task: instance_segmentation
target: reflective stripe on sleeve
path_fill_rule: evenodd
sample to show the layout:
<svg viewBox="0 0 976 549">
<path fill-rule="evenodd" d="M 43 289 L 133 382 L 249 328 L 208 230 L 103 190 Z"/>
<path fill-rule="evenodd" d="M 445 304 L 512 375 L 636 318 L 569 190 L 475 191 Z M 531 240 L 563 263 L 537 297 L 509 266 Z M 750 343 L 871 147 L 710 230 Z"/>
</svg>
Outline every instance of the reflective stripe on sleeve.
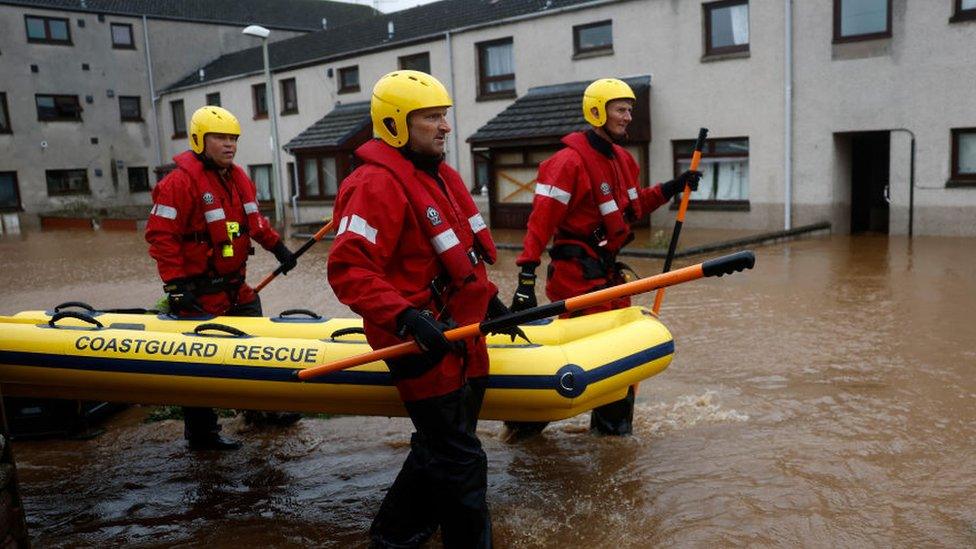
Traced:
<svg viewBox="0 0 976 549">
<path fill-rule="evenodd" d="M 430 240 L 436 252 L 440 254 L 453 247 L 460 244 L 460 242 L 456 234 L 453 229 L 449 229 L 434 237 Z"/>
<path fill-rule="evenodd" d="M 247 202 L 243 204 L 244 213 L 251 214 L 259 212 L 258 204 L 254 202 Z"/>
<path fill-rule="evenodd" d="M 155 204 L 150 211 L 150 214 L 169 219 L 174 220 L 177 216 L 177 209 L 173 207 L 165 205 L 159 204 Z"/>
<path fill-rule="evenodd" d="M 615 201 L 611 199 L 599 205 L 599 209 L 602 215 L 606 215 L 613 212 L 617 211 L 618 207 Z"/>
<path fill-rule="evenodd" d="M 638 193 L 636 189 L 632 188 L 628 188 L 627 193 L 628 191 L 628 195 L 631 200 L 637 200 L 638 196 Z"/>
<path fill-rule="evenodd" d="M 212 222 L 221 220 L 226 218 L 225 211 L 221 208 L 216 208 L 216 209 L 205 211 L 204 214 L 206 222 L 210 223 Z"/>
<path fill-rule="evenodd" d="M 482 230 L 488 228 L 483 218 L 480 214 L 475 214 L 469 218 L 469 223 L 471 227 L 472 231 L 476 233 Z"/>
<path fill-rule="evenodd" d="M 351 232 L 364 237 L 373 244 L 376 244 L 376 238 L 378 233 L 377 229 L 369 225 L 364 218 L 354 214 L 350 217 L 347 229 Z"/>
<path fill-rule="evenodd" d="M 553 185 L 538 183 L 537 182 L 535 194 L 546 197 L 552 198 L 564 204 L 568 204 L 572 195 L 568 192 Z"/>
<path fill-rule="evenodd" d="M 345 216 L 341 218 L 337 231 L 336 236 L 338 236 L 345 232 L 348 222 L 348 216 Z"/>
</svg>

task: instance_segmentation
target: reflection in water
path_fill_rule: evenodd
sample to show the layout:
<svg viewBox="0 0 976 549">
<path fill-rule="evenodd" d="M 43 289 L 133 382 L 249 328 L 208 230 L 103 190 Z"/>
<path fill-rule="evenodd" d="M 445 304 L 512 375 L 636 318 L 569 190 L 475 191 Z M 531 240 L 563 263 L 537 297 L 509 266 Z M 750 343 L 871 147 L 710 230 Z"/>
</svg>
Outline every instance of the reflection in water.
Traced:
<svg viewBox="0 0 976 549">
<path fill-rule="evenodd" d="M 976 257 L 973 239 L 878 237 L 817 237 L 758 249 L 757 269 L 746 274 L 694 282 L 669 289 L 661 316 L 674 333 L 677 352 L 671 368 L 640 386 L 634 436 L 624 439 L 591 437 L 585 416 L 553 424 L 538 438 L 514 445 L 500 442 L 498 422 L 482 422 L 479 431 L 489 457 L 489 494 L 498 545 L 519 547 L 578 546 L 612 547 L 744 545 L 861 546 L 976 545 L 976 383 L 976 321 Z M 289 429 L 250 431 L 237 419 L 226 421 L 225 430 L 247 442 L 242 450 L 217 456 L 186 452 L 179 422 L 142 423 L 147 410 L 134 407 L 115 418 L 97 440 L 17 442 L 15 448 L 30 527 L 37 545 L 245 545 L 364 547 L 366 528 L 408 450 L 409 422 L 402 419 L 348 417 L 304 420 Z M 148 305 L 159 295 L 160 285 L 140 236 L 120 233 L 27 233 L 17 238 L 0 238 L 0 313 L 48 307 L 60 301 L 81 300 L 103 307 Z M 268 314 L 297 306 L 340 317 L 351 314 L 330 294 L 324 278 L 326 245 L 318 245 L 288 277 L 280 277 L 261 294 Z M 514 252 L 503 252 L 493 274 L 507 300 L 515 286 Z M 251 261 L 251 280 L 257 280 L 276 265 L 272 256 L 260 252 Z M 627 260 L 644 275 L 659 272 L 661 261 Z M 677 260 L 678 268 L 701 258 Z"/>
</svg>

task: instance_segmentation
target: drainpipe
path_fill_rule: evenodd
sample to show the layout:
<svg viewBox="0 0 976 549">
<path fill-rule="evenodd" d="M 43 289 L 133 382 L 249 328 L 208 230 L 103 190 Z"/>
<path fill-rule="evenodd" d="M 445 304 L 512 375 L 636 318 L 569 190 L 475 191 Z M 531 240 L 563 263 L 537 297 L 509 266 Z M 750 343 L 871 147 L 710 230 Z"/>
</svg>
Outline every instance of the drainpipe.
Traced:
<svg viewBox="0 0 976 549">
<path fill-rule="evenodd" d="M 915 168 L 916 146 L 916 141 L 914 133 L 910 130 L 906 128 L 895 128 L 890 131 L 902 131 L 908 133 L 910 137 L 910 163 L 909 186 L 908 238 L 912 240 L 913 234 L 914 201 L 915 179 Z"/>
<path fill-rule="evenodd" d="M 452 164 L 455 169 L 460 169 L 459 162 L 459 152 L 457 120 L 456 112 L 457 110 L 457 104 L 455 90 L 455 80 L 451 32 L 446 30 L 445 35 L 446 46 L 449 68 L 449 91 L 452 99 L 455 103 L 454 108 L 450 109 L 451 117 L 451 125 L 454 131 L 452 133 L 452 145 L 451 150 Z"/>
<path fill-rule="evenodd" d="M 298 156 L 289 151 L 290 154 L 293 154 L 295 161 L 292 165 L 292 180 L 294 183 L 294 193 L 291 197 L 291 201 L 293 212 L 294 224 L 300 223 L 299 211 L 297 202 L 299 195 L 299 187 L 300 183 L 298 179 Z"/>
<path fill-rule="evenodd" d="M 149 32 L 147 16 L 143 15 L 142 17 L 144 37 L 149 90 L 156 146 L 156 166 L 162 166 L 162 147 L 159 132 L 159 127 L 157 110 L 156 105 L 158 98 L 155 93 L 154 82 L 153 67 L 148 36 Z"/>
<path fill-rule="evenodd" d="M 792 100 L 793 47 L 792 40 L 792 0 L 785 0 L 784 43 L 784 229 L 789 231 L 792 227 L 792 117 L 793 113 Z"/>
</svg>

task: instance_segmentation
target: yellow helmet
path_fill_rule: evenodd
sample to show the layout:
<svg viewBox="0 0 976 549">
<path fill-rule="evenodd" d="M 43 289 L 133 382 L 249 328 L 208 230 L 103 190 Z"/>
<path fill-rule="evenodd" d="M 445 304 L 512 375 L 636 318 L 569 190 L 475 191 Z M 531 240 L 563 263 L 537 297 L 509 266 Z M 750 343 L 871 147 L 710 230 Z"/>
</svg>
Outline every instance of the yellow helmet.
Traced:
<svg viewBox="0 0 976 549">
<path fill-rule="evenodd" d="M 219 133 L 235 135 L 239 136 L 241 132 L 239 123 L 236 117 L 226 109 L 216 106 L 204 106 L 194 112 L 191 118 L 190 127 L 189 144 L 192 151 L 198 154 L 202 153 L 204 149 L 204 136 L 208 133 Z"/>
<path fill-rule="evenodd" d="M 593 126 L 601 127 L 607 122 L 606 103 L 616 99 L 630 99 L 636 101 L 635 94 L 628 84 L 619 79 L 608 78 L 597 80 L 590 84 L 584 92 L 582 104 L 583 114 L 586 121 Z M 593 115 L 591 111 L 594 106 L 597 110 L 597 116 Z"/>
<path fill-rule="evenodd" d="M 373 89 L 370 108 L 374 134 L 393 147 L 403 147 L 408 141 L 407 115 L 414 110 L 436 107 L 452 107 L 451 97 L 441 82 L 427 73 L 411 70 L 398 70 L 385 75 L 378 80 Z M 391 119 L 395 125 L 396 133 L 391 132 L 385 123 Z"/>
</svg>

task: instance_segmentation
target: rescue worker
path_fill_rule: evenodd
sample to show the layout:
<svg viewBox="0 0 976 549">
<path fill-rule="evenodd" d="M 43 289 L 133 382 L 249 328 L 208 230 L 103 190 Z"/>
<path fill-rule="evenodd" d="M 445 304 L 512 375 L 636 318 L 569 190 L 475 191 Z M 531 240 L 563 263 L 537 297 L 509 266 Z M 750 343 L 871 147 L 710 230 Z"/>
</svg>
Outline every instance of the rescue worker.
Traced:
<svg viewBox="0 0 976 549">
<path fill-rule="evenodd" d="M 484 337 L 478 336 L 453 345 L 442 333 L 450 326 L 474 323 L 508 313 L 486 271 L 486 264 L 496 261 L 496 249 L 489 232 L 459 174 L 443 162 L 446 136 L 451 129 L 445 116 L 453 101 L 440 81 L 422 71 L 400 70 L 384 75 L 372 89 L 371 116 L 375 138 L 355 150 L 362 165 L 341 183 L 333 216 L 338 222 L 337 235 L 328 259 L 328 279 L 338 299 L 362 317 L 367 340 L 375 350 L 413 338 L 424 352 L 386 361 L 414 428 L 410 452 L 371 525 L 370 536 L 375 547 L 415 547 L 425 542 L 440 526 L 445 547 L 487 547 L 491 545 L 491 520 L 486 502 L 487 462 L 475 430 L 488 376 L 488 357 Z"/>
<path fill-rule="evenodd" d="M 267 219 L 259 213 L 255 186 L 242 169 L 233 163 L 240 133 L 240 124 L 233 114 L 221 107 L 206 106 L 195 111 L 190 122 L 189 149 L 173 158 L 177 167 L 153 188 L 153 204 L 147 224 L 145 236 L 163 282 L 170 314 L 181 316 L 209 315 L 262 316 L 260 298 L 245 281 L 247 256 L 253 253 L 252 239 L 274 254 L 285 273 L 296 265 L 294 257 Z M 221 436 L 216 414 L 212 408 L 184 407 L 185 436 L 191 449 L 231 450 L 241 446 L 238 441 Z"/>
<path fill-rule="evenodd" d="M 625 265 L 616 261 L 618 252 L 635 237 L 629 225 L 669 201 L 689 183 L 696 190 L 701 173 L 688 170 L 673 180 L 647 188 L 639 187 L 639 166 L 630 153 L 620 145 L 626 138 L 636 98 L 630 86 L 621 80 L 607 78 L 594 81 L 584 91 L 582 106 L 584 119 L 592 126 L 589 130 L 571 133 L 561 140 L 566 146 L 540 165 L 535 194 L 521 253 L 515 262 L 521 269 L 511 309 L 517 311 L 536 306 L 536 270 L 548 242 L 552 238 L 551 260 L 547 272 L 546 295 L 553 302 L 625 282 Z M 634 394 L 632 390 L 625 399 L 596 408 L 591 415 L 591 431 L 606 435 L 626 435 L 632 432 Z M 506 422 L 508 439 L 522 438 L 541 432 L 547 423 L 531 422 Z M 569 315 L 576 316 L 630 306 L 630 297 L 624 297 Z"/>
</svg>

